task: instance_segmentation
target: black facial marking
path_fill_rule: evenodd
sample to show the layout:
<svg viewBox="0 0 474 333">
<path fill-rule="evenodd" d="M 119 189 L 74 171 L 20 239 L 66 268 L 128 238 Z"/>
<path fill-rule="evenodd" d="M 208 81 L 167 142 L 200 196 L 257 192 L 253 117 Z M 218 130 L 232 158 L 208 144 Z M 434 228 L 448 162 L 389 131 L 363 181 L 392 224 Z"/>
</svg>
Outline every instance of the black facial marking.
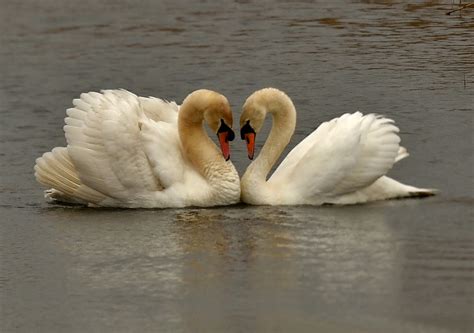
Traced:
<svg viewBox="0 0 474 333">
<path fill-rule="evenodd" d="M 223 119 L 221 119 L 221 124 L 217 132 L 218 133 L 226 132 L 228 133 L 227 138 L 228 141 L 233 141 L 235 137 L 235 135 L 233 131 L 228 125 L 224 123 Z"/>
<path fill-rule="evenodd" d="M 250 133 L 251 133 L 255 134 L 255 130 L 250 126 L 249 120 L 248 120 L 245 125 L 241 128 L 241 139 L 244 140 L 245 138 L 245 134 Z"/>
</svg>

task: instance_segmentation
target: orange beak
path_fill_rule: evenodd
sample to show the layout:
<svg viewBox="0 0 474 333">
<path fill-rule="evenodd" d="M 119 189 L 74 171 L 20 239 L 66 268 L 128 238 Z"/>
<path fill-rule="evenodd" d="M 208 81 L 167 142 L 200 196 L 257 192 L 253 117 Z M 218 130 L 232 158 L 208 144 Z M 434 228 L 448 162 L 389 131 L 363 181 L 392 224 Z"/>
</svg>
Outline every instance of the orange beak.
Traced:
<svg viewBox="0 0 474 333">
<path fill-rule="evenodd" d="M 248 158 L 251 160 L 253 160 L 255 148 L 255 138 L 256 134 L 254 133 L 245 133 L 244 135 L 244 139 L 245 139 L 247 144 Z"/>
<path fill-rule="evenodd" d="M 226 161 L 230 160 L 230 146 L 229 141 L 230 141 L 234 140 L 235 136 L 235 135 L 232 129 L 221 119 L 221 124 L 217 132 L 218 139 L 220 144 L 221 150 Z"/>
<path fill-rule="evenodd" d="M 230 146 L 228 138 L 228 132 L 221 132 L 217 134 L 218 136 L 219 141 L 221 149 L 221 150 L 226 161 L 228 161 L 230 158 Z"/>
</svg>

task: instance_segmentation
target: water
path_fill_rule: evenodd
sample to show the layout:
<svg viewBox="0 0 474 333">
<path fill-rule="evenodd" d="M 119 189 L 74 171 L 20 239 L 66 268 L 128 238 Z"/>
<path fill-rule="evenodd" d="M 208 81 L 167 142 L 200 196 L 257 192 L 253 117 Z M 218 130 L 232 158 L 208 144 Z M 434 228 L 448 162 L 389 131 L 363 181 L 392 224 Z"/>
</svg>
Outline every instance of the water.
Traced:
<svg viewBox="0 0 474 333">
<path fill-rule="evenodd" d="M 474 75 L 472 33 L 474 26 L 472 9 L 446 16 L 452 1 L 405 2 L 401 1 L 227 1 L 213 2 L 178 1 L 0 1 L 0 55 L 1 169 L 0 206 L 1 216 L 1 331 L 10 332 L 250 331 L 367 332 L 471 332 L 474 326 L 473 139 Z M 401 200 L 346 207 L 249 207 L 242 205 L 213 209 L 145 210 L 100 210 L 46 205 L 41 188 L 34 180 L 32 168 L 36 157 L 65 141 L 61 129 L 66 107 L 83 91 L 123 87 L 143 96 L 152 95 L 180 101 L 193 89 L 208 87 L 228 96 L 237 119 L 245 98 L 256 89 L 271 85 L 286 91 L 293 99 L 298 111 L 297 131 L 289 147 L 293 147 L 322 121 L 357 110 L 380 113 L 394 118 L 401 129 L 402 143 L 412 154 L 391 172 L 392 177 L 413 185 L 440 188 L 441 195 L 423 200 Z M 248 163 L 243 142 L 235 141 L 232 146 L 234 162 L 241 174 Z"/>
</svg>

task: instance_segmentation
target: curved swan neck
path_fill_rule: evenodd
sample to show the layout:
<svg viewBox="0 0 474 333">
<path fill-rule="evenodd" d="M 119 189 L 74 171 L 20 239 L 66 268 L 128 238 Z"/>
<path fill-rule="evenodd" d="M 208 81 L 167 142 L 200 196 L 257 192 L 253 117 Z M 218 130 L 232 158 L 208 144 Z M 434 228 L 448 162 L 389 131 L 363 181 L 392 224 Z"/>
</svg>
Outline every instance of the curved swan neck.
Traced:
<svg viewBox="0 0 474 333">
<path fill-rule="evenodd" d="M 266 112 L 271 114 L 273 119 L 272 127 L 269 135 L 260 153 L 256 159 L 249 167 L 246 173 L 248 173 L 261 181 L 266 181 L 267 176 L 271 169 L 278 159 L 283 151 L 290 141 L 295 129 L 296 123 L 296 110 L 290 98 L 278 90 L 269 89 L 263 100 Z"/>
<path fill-rule="evenodd" d="M 178 131 L 183 150 L 185 155 L 201 174 L 208 179 L 212 176 L 209 173 L 209 163 L 226 165 L 221 153 L 217 147 L 207 134 L 203 126 L 204 116 L 204 111 L 196 106 L 190 101 L 185 100 L 179 111 L 178 122 Z"/>
</svg>

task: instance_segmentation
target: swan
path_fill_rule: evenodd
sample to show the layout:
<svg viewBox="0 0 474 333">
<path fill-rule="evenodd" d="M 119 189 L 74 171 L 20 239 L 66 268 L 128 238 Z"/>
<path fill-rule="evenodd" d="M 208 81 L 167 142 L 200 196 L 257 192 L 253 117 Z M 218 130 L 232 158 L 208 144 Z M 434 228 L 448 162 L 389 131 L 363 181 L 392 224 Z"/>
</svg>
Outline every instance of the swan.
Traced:
<svg viewBox="0 0 474 333">
<path fill-rule="evenodd" d="M 238 173 L 230 161 L 229 141 L 234 139 L 232 111 L 226 98 L 216 92 L 202 89 L 193 92 L 186 97 L 181 106 L 161 99 L 139 97 L 127 90 L 106 90 L 81 94 L 79 99 L 72 100 L 74 107 L 67 110 L 64 129 L 68 147 L 57 147 L 36 160 L 35 175 L 38 182 L 52 188 L 45 192 L 45 197 L 51 201 L 86 204 L 90 206 L 137 208 L 158 208 L 196 206 L 210 206 L 234 204 L 240 201 L 240 182 Z M 203 122 L 207 123 L 211 130 L 217 134 L 222 153 L 205 132 Z"/>
<path fill-rule="evenodd" d="M 392 120 L 372 114 L 363 115 L 359 112 L 344 115 L 323 123 L 292 150 L 267 181 L 267 176 L 294 133 L 296 121 L 296 110 L 290 98 L 283 92 L 274 88 L 267 88 L 254 92 L 246 101 L 240 118 L 241 138 L 247 142 L 248 157 L 253 160 L 256 135 L 261 129 L 268 112 L 273 116 L 273 123 L 270 133 L 259 155 L 249 166 L 241 179 L 241 200 L 246 203 L 256 205 L 292 205 L 353 204 L 395 198 L 433 195 L 435 190 L 418 188 L 402 184 L 384 175 L 396 162 L 408 156 L 406 149 L 399 146 L 398 129 Z"/>
</svg>

